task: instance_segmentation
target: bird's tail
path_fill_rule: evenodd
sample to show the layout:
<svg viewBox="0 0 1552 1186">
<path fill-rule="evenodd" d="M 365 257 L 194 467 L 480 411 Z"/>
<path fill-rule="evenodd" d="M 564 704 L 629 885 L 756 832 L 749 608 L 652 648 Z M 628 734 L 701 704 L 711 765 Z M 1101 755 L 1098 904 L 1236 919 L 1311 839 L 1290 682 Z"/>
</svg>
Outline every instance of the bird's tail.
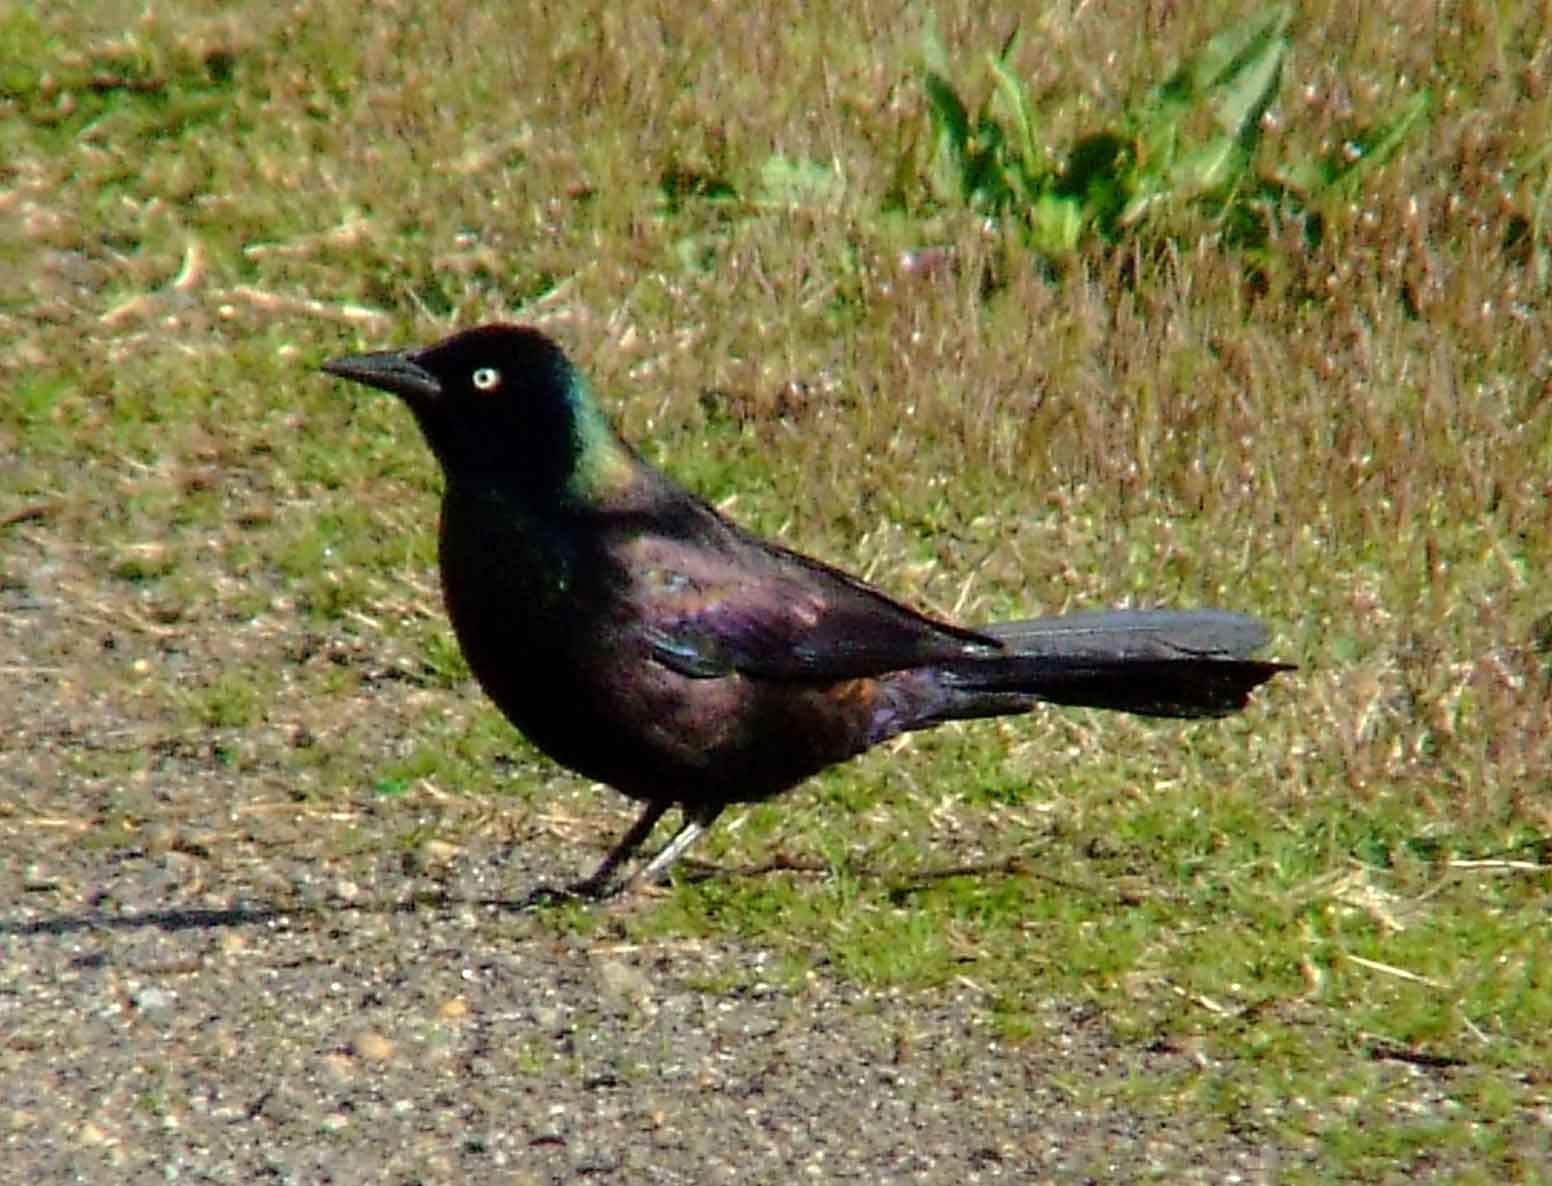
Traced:
<svg viewBox="0 0 1552 1186">
<path fill-rule="evenodd" d="M 1245 707 L 1250 691 L 1290 665 L 1248 657 L 1268 640 L 1265 626 L 1245 615 L 1218 610 L 1127 610 L 1091 612 L 978 626 L 977 631 L 1000 640 L 1006 649 L 999 654 L 953 661 L 933 668 L 938 696 L 929 718 L 912 723 L 911 728 L 943 721 L 1022 712 L 1038 701 L 1116 710 L 1140 715 L 1183 718 L 1223 716 Z"/>
</svg>

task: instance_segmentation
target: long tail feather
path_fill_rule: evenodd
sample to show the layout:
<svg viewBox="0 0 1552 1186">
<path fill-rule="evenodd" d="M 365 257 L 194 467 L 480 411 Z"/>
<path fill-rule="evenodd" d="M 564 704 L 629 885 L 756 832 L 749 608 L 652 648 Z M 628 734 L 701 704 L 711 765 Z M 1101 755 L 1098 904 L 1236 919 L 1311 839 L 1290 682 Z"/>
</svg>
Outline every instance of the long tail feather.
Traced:
<svg viewBox="0 0 1552 1186">
<path fill-rule="evenodd" d="M 936 719 L 1000 715 L 1021 711 L 1037 701 L 1108 709 L 1159 717 L 1218 717 L 1244 708 L 1251 690 L 1292 665 L 1248 657 L 1267 641 L 1267 631 L 1259 622 L 1242 614 L 1213 610 L 1127 610 L 1094 612 L 1002 623 L 977 628 L 1005 644 L 1001 654 L 944 664 L 937 668 L 939 687 L 948 695 Z"/>
</svg>

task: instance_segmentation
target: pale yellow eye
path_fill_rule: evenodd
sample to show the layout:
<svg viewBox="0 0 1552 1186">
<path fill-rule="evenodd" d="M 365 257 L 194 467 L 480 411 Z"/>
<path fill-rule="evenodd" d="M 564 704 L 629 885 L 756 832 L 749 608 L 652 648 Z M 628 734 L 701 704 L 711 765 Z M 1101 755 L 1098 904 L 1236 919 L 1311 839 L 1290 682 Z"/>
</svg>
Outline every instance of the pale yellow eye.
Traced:
<svg viewBox="0 0 1552 1186">
<path fill-rule="evenodd" d="M 500 371 L 492 367 L 483 367 L 474 371 L 471 377 L 472 385 L 481 392 L 491 392 L 500 386 L 501 378 Z"/>
</svg>

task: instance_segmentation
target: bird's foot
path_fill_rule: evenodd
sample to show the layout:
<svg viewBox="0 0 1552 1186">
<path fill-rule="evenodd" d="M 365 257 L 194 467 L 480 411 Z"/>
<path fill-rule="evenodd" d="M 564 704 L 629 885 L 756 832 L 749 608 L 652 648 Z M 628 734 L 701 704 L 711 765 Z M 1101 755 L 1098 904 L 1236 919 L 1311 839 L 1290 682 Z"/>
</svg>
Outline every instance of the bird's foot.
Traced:
<svg viewBox="0 0 1552 1186">
<path fill-rule="evenodd" d="M 573 903 L 598 902 L 610 896 L 609 886 L 597 887 L 590 884 L 591 878 L 565 886 L 540 886 L 535 888 L 516 904 L 515 908 L 519 910 L 538 910 Z"/>
<path fill-rule="evenodd" d="M 600 902 L 608 900 L 619 895 L 629 882 L 616 882 L 612 876 L 612 870 L 601 870 L 588 877 L 574 882 L 567 886 L 564 892 L 569 899 L 593 902 Z"/>
</svg>

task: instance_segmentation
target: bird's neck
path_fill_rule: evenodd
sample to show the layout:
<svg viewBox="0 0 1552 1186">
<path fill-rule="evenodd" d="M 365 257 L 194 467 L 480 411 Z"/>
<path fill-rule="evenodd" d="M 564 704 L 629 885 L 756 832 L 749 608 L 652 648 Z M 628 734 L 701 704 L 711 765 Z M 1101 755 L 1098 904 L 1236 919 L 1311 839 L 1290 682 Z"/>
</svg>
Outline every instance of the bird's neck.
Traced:
<svg viewBox="0 0 1552 1186">
<path fill-rule="evenodd" d="M 571 470 L 561 489 L 562 502 L 574 507 L 595 505 L 608 502 L 630 488 L 637 479 L 640 463 L 634 453 L 615 432 L 604 415 L 584 391 L 574 405 L 572 432 L 574 445 Z"/>
<path fill-rule="evenodd" d="M 541 612 L 566 596 L 577 562 L 575 533 L 569 531 L 566 516 L 535 507 L 534 502 L 505 484 L 451 479 L 444 490 L 440 529 L 441 570 L 448 601 L 455 620 L 485 620 L 522 613 Z"/>
</svg>

